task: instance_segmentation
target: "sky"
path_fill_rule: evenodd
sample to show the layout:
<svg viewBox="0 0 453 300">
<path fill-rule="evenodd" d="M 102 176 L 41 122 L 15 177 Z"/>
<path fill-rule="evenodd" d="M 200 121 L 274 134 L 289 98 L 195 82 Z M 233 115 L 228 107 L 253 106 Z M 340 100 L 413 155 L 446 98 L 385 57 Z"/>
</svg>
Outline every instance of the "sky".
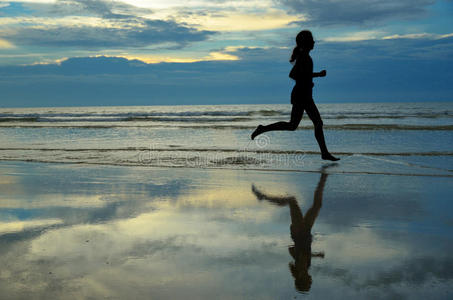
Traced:
<svg viewBox="0 0 453 300">
<path fill-rule="evenodd" d="M 97 0 L 40 0 L 10 1 L 0 0 L 0 107 L 78 106 L 97 105 L 144 105 L 270 103 L 289 103 L 290 92 L 294 83 L 287 77 L 292 65 L 288 61 L 295 43 L 295 37 L 301 29 L 311 29 L 317 43 L 312 53 L 315 71 L 327 69 L 327 77 L 315 79 L 314 99 L 319 103 L 344 102 L 376 102 L 453 101 L 453 0 L 238 0 L 234 1 L 214 0 L 133 0 L 119 1 Z"/>
</svg>

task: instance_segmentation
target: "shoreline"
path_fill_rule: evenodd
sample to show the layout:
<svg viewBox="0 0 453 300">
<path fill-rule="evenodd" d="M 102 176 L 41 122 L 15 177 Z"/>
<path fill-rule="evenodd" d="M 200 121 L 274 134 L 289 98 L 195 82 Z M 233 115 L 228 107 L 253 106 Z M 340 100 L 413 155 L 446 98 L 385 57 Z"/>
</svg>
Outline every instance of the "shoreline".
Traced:
<svg viewBox="0 0 453 300">
<path fill-rule="evenodd" d="M 402 163 L 394 161 L 365 156 L 360 154 L 343 157 L 339 162 L 331 162 L 322 160 L 316 161 L 319 154 L 316 154 L 314 159 L 309 162 L 307 169 L 299 169 L 279 168 L 273 167 L 269 168 L 263 167 L 256 167 L 238 166 L 234 164 L 230 166 L 217 166 L 213 165 L 207 166 L 193 165 L 178 165 L 152 164 L 144 162 L 132 163 L 96 162 L 47 161 L 36 159 L 26 159 L 22 160 L 14 159 L 0 159 L 0 164 L 5 163 L 32 163 L 72 165 L 91 166 L 132 167 L 158 169 L 163 169 L 168 168 L 173 169 L 196 170 L 218 170 L 241 171 L 276 172 L 301 173 L 323 173 L 323 167 L 333 166 L 327 174 L 348 175 L 377 175 L 419 177 L 427 176 L 428 177 L 434 177 L 453 178 L 453 171 L 451 170 L 428 166 L 420 165 L 414 165 L 410 163 L 403 163 L 416 169 L 424 169 L 436 172 L 440 172 L 440 174 L 420 173 L 413 172 L 411 173 L 406 172 L 390 171 L 389 172 L 381 171 L 348 170 L 347 167 L 342 169 L 340 165 L 349 163 L 347 161 L 354 156 L 370 160 L 374 160 L 392 165 Z M 333 154 L 338 155 L 338 153 L 333 152 Z"/>
</svg>

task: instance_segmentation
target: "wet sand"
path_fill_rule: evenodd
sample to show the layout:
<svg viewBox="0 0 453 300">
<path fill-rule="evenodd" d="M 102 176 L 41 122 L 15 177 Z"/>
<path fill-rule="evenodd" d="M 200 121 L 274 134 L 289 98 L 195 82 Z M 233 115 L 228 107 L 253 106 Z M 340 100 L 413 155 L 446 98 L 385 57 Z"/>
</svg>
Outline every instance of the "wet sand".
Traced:
<svg viewBox="0 0 453 300">
<path fill-rule="evenodd" d="M 326 165 L 317 172 L 308 172 L 173 168 L 126 167 L 16 162 L 0 162 L 0 299 L 303 299 L 451 299 L 453 279 L 453 204 L 451 197 L 453 184 L 451 176 L 423 176 L 372 174 L 340 174 L 341 167 Z"/>
</svg>

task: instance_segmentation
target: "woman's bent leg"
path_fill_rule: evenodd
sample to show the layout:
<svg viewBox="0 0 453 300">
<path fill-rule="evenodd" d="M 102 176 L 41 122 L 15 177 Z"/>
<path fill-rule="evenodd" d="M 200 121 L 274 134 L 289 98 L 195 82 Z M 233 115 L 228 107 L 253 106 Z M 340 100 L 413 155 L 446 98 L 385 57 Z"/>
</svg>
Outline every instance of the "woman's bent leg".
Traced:
<svg viewBox="0 0 453 300">
<path fill-rule="evenodd" d="M 265 132 L 272 131 L 282 130 L 285 131 L 292 131 L 296 130 L 302 118 L 304 108 L 301 106 L 297 105 L 293 105 L 291 114 L 291 118 L 289 122 L 286 122 L 282 121 L 270 124 L 265 126 L 261 125 L 258 126 L 251 136 L 252 140 L 257 136 Z"/>
</svg>

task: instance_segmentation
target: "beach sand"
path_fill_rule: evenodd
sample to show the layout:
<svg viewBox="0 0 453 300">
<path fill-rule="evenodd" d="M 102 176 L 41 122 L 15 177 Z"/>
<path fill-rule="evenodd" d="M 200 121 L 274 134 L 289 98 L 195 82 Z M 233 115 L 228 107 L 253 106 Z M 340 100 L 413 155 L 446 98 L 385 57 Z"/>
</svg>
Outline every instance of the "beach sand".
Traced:
<svg viewBox="0 0 453 300">
<path fill-rule="evenodd" d="M 453 205 L 451 200 L 452 176 L 422 176 L 354 173 L 342 174 L 340 165 L 325 165 L 317 171 L 304 172 L 284 171 L 134 167 L 75 164 L 61 164 L 2 161 L 0 168 L 0 298 L 7 299 L 330 299 L 453 299 Z M 311 252 L 323 253 L 325 257 L 312 257 L 310 267 L 297 263 L 288 250 L 294 243 L 290 231 L 291 219 L 289 206 L 269 199 L 294 199 L 304 215 L 316 202 L 320 208 L 312 228 Z M 310 240 L 302 248 L 310 250 Z M 293 264 L 298 264 L 296 271 L 290 269 Z"/>
</svg>

